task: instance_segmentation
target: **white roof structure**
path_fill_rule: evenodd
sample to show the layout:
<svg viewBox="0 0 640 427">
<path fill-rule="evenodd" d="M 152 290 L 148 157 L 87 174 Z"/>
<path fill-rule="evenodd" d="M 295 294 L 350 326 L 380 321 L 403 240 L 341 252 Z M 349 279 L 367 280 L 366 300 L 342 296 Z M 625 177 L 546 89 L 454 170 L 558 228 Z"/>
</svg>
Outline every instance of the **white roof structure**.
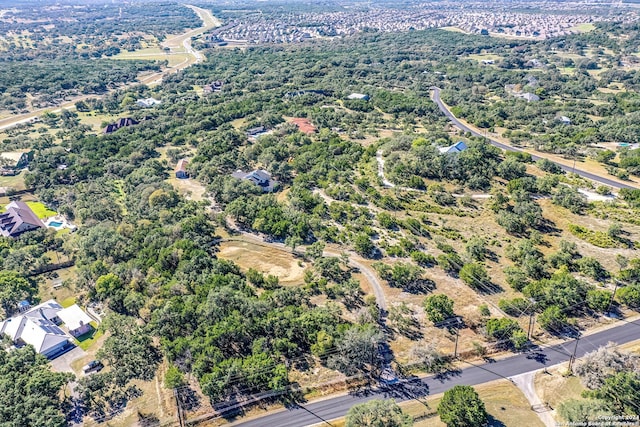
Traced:
<svg viewBox="0 0 640 427">
<path fill-rule="evenodd" d="M 4 160 L 9 162 L 11 166 L 15 167 L 22 159 L 23 157 L 27 155 L 27 153 L 22 151 L 14 151 L 10 152 L 4 152 L 0 153 L 0 158 L 4 159 Z"/>
<path fill-rule="evenodd" d="M 55 300 L 51 299 L 27 310 L 21 315 L 27 316 L 33 318 L 43 318 L 47 320 L 55 322 L 58 312 L 64 308 Z"/>
<path fill-rule="evenodd" d="M 142 107 L 146 108 L 161 104 L 161 101 L 156 99 L 152 97 L 144 99 L 140 99 L 136 101 L 136 104 Z"/>
<path fill-rule="evenodd" d="M 69 337 L 55 322 L 58 312 L 63 308 L 54 300 L 50 300 L 35 307 L 24 313 L 6 320 L 0 323 L 0 334 L 4 333 L 10 337 L 13 342 L 21 342 L 32 345 L 39 354 L 47 354 L 51 351 L 67 343 Z"/>
<path fill-rule="evenodd" d="M 58 312 L 58 316 L 67 327 L 70 330 L 76 330 L 80 328 L 85 325 L 89 324 L 93 319 L 86 314 L 77 304 L 75 304 L 67 308 L 63 309 Z"/>
<path fill-rule="evenodd" d="M 468 148 L 466 144 L 462 141 L 460 141 L 455 144 L 450 146 L 444 147 L 438 147 L 439 152 L 442 154 L 448 154 L 459 153 L 467 149 Z"/>
<path fill-rule="evenodd" d="M 353 93 L 347 96 L 347 98 L 350 100 L 369 100 L 369 95 L 358 93 Z"/>
</svg>

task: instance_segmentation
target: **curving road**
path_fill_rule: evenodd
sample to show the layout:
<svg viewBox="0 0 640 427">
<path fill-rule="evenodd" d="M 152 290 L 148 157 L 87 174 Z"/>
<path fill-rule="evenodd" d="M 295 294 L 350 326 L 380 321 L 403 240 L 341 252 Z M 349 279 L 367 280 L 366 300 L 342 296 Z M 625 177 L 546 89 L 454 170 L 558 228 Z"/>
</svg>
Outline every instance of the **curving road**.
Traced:
<svg viewBox="0 0 640 427">
<path fill-rule="evenodd" d="M 485 138 L 493 145 L 505 151 L 521 152 L 525 152 L 529 153 L 534 161 L 548 157 L 531 154 L 529 151 L 505 144 L 490 138 L 486 138 L 486 136 L 475 129 L 463 123 L 453 115 L 449 108 L 444 104 L 440 97 L 440 93 L 441 89 L 436 87 L 432 87 L 432 100 L 436 103 L 439 108 L 458 128 L 475 136 Z M 560 163 L 554 162 L 563 170 L 567 172 L 571 172 L 588 179 L 603 184 L 619 189 L 624 188 L 635 189 L 639 188 L 635 185 L 624 183 L 617 180 L 568 166 Z"/>
<path fill-rule="evenodd" d="M 328 420 L 343 417 L 353 405 L 380 398 L 393 398 L 400 402 L 441 393 L 457 385 L 476 385 L 539 370 L 546 366 L 550 366 L 568 361 L 575 347 L 575 339 L 557 345 L 540 349 L 536 358 L 523 354 L 489 363 L 473 365 L 445 378 L 427 377 L 410 386 L 406 383 L 385 389 L 377 389 L 366 395 L 349 394 L 301 405 L 290 409 L 285 409 L 248 420 L 240 421 L 230 424 L 234 426 L 251 427 L 276 426 L 281 427 L 301 427 L 313 425 L 329 425 Z M 610 342 L 623 344 L 640 339 L 640 320 L 626 322 L 622 325 L 583 337 L 579 340 L 576 352 L 577 358 Z M 531 417 L 537 416 L 532 412 Z"/>
<path fill-rule="evenodd" d="M 185 5 L 193 10 L 203 22 L 202 26 L 171 38 L 164 42 L 163 46 L 178 48 L 183 47 L 186 53 L 194 57 L 193 61 L 188 59 L 174 66 L 153 74 L 144 77 L 136 81 L 127 84 L 113 90 L 120 90 L 130 86 L 141 84 L 159 84 L 162 80 L 163 76 L 167 74 L 179 71 L 195 63 L 201 63 L 205 59 L 202 53 L 192 48 L 191 43 L 191 37 L 199 35 L 211 29 L 222 25 L 221 21 L 214 17 L 209 10 L 204 9 L 189 5 Z M 31 122 L 47 111 L 55 113 L 59 113 L 63 110 L 75 110 L 75 103 L 90 98 L 101 98 L 105 95 L 95 94 L 89 94 L 73 98 L 60 104 L 56 107 L 42 108 L 23 114 L 15 115 L 0 119 L 0 131 L 22 124 Z"/>
</svg>

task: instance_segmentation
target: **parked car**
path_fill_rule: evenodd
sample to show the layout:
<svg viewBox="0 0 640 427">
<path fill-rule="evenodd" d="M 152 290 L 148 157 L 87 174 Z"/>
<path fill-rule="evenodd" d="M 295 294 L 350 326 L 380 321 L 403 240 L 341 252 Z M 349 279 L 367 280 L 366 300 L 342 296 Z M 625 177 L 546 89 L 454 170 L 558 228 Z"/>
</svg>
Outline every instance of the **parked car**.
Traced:
<svg viewBox="0 0 640 427">
<path fill-rule="evenodd" d="M 86 374 L 93 371 L 99 372 L 103 367 L 103 364 L 99 361 L 98 360 L 94 360 L 85 365 L 82 369 L 84 374 L 85 373 Z"/>
</svg>

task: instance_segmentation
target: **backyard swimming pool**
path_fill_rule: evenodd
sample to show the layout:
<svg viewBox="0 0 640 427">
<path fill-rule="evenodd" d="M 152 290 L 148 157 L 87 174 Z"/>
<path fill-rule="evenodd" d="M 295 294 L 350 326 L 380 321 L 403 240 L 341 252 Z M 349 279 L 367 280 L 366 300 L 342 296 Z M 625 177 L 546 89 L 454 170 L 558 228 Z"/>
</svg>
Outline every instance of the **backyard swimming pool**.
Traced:
<svg viewBox="0 0 640 427">
<path fill-rule="evenodd" d="M 61 222 L 56 221 L 53 221 L 49 222 L 49 224 L 50 227 L 58 228 L 62 226 L 64 224 Z"/>
</svg>

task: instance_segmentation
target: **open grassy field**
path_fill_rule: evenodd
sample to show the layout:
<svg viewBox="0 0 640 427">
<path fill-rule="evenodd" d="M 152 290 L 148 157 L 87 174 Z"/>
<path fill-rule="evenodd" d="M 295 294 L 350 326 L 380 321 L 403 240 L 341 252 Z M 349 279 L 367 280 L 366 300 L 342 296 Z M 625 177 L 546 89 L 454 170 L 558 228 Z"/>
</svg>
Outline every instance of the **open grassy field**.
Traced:
<svg viewBox="0 0 640 427">
<path fill-rule="evenodd" d="M 463 33 L 467 34 L 466 33 L 465 31 L 457 27 L 453 26 L 450 26 L 446 27 L 441 27 L 440 29 L 442 30 L 454 32 Z"/>
<path fill-rule="evenodd" d="M 40 219 L 49 218 L 47 217 L 53 216 L 57 214 L 57 212 L 50 209 L 46 207 L 43 203 L 35 201 L 27 201 L 23 199 L 26 203 Z M 0 204 L 0 212 L 3 212 L 6 208 L 8 202 Z M 1 199 L 0 203 L 3 202 Z"/>
<path fill-rule="evenodd" d="M 179 193 L 180 193 L 190 200 L 199 201 L 203 200 L 206 189 L 204 186 L 197 181 L 193 179 L 177 179 L 173 173 L 172 177 L 168 179 L 168 182 L 177 189 Z"/>
<path fill-rule="evenodd" d="M 502 57 L 498 55 L 494 54 L 482 53 L 484 54 L 474 54 L 468 55 L 469 59 L 473 59 L 478 61 L 487 60 L 498 60 L 502 59 Z"/>
<path fill-rule="evenodd" d="M 534 378 L 534 385 L 536 393 L 543 402 L 547 402 L 552 408 L 557 409 L 560 403 L 573 399 L 587 400 L 581 397 L 581 393 L 585 388 L 577 377 L 573 376 L 565 376 L 567 369 L 567 364 L 563 364 L 558 367 L 548 369 L 549 374 L 542 372 L 538 372 Z"/>
<path fill-rule="evenodd" d="M 90 349 L 98 340 L 102 336 L 104 335 L 104 331 L 98 328 L 98 324 L 95 322 L 91 322 L 93 329 L 89 332 L 81 336 L 77 337 L 74 341 L 79 347 L 86 351 Z"/>
<path fill-rule="evenodd" d="M 178 51 L 167 53 L 158 48 L 148 48 L 132 52 L 123 52 L 112 57 L 113 59 L 124 60 L 139 60 L 162 61 L 168 61 L 168 66 L 173 67 L 186 61 L 192 56 L 182 51 Z"/>
<path fill-rule="evenodd" d="M 118 119 L 118 115 L 106 114 L 102 114 L 95 112 L 77 112 L 79 120 L 83 124 L 90 126 L 93 130 L 97 132 L 101 131 L 103 122 L 109 123 L 114 122 Z"/>
<path fill-rule="evenodd" d="M 39 276 L 39 289 L 38 296 L 43 301 L 50 299 L 54 299 L 61 303 L 64 307 L 68 306 L 64 304 L 72 305 L 76 300 L 77 292 L 71 286 L 61 286 L 56 289 L 53 288 L 54 278 L 57 274 L 56 280 L 61 280 L 62 282 L 74 278 L 76 273 L 76 266 L 60 269 L 53 273 L 44 274 Z"/>
<path fill-rule="evenodd" d="M 298 285 L 303 283 L 305 263 L 295 257 L 291 254 L 287 252 L 246 242 L 234 241 L 230 241 L 221 243 L 218 255 L 220 258 L 230 260 L 238 264 L 243 271 L 253 268 L 265 274 L 275 275 L 280 278 L 280 283 L 284 285 Z"/>
<path fill-rule="evenodd" d="M 0 176 L 0 187 L 11 188 L 19 191 L 26 189 L 24 181 L 25 172 L 21 172 L 20 174 L 13 176 Z"/>
<path fill-rule="evenodd" d="M 571 29 L 582 33 L 589 32 L 595 30 L 596 26 L 592 23 L 581 23 L 583 24 L 579 24 Z"/>
</svg>

